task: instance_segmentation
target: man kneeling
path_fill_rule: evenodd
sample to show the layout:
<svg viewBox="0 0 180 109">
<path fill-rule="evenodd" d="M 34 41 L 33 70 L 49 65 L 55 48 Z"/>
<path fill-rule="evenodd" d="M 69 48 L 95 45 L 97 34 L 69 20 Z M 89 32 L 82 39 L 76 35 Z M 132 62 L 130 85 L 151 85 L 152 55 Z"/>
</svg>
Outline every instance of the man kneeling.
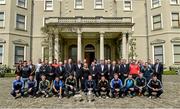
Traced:
<svg viewBox="0 0 180 109">
<path fill-rule="evenodd" d="M 28 95 L 31 97 L 35 97 L 37 89 L 37 82 L 32 75 L 28 77 L 30 78 L 29 79 L 27 83 L 28 83 Z"/>
<path fill-rule="evenodd" d="M 144 75 L 141 73 L 138 75 L 140 76 L 135 79 L 136 80 L 137 92 L 137 93 L 139 96 L 144 95 L 144 94 L 146 91 L 146 78 L 142 76 Z"/>
<path fill-rule="evenodd" d="M 16 79 L 13 81 L 12 86 L 12 90 L 11 95 L 16 98 L 17 98 L 17 94 L 21 94 L 22 97 L 24 94 L 23 90 L 24 86 L 24 82 L 20 79 L 20 76 L 16 76 Z"/>
<path fill-rule="evenodd" d="M 57 76 L 53 82 L 53 92 L 54 94 L 58 94 L 59 98 L 62 98 L 62 92 L 63 84 L 62 80 L 58 79 L 60 78 L 58 77 Z"/>
<path fill-rule="evenodd" d="M 66 92 L 68 99 L 71 95 L 74 96 L 75 95 L 76 87 L 76 80 L 73 76 L 72 73 L 66 80 L 65 84 L 66 88 Z M 68 93 L 71 92 L 72 92 L 72 94 Z"/>
<path fill-rule="evenodd" d="M 109 85 L 108 85 L 108 81 L 105 79 L 105 76 L 102 76 L 100 81 L 99 81 L 98 87 L 99 87 L 99 95 L 100 95 L 100 97 L 104 97 L 105 96 L 105 97 L 109 97 L 109 92 L 111 92 L 109 91 Z M 106 95 L 106 96 L 105 95 Z"/>
<path fill-rule="evenodd" d="M 160 96 L 163 92 L 162 85 L 161 81 L 157 79 L 157 75 L 155 74 L 153 74 L 152 79 L 150 79 L 147 85 L 149 94 L 149 97 L 152 98 L 152 93 L 155 92 L 156 93 L 155 97 L 157 98 L 160 97 Z"/>
<path fill-rule="evenodd" d="M 118 78 L 118 73 L 117 75 L 115 72 L 114 77 L 111 81 L 110 86 L 111 84 L 111 91 L 113 99 L 115 97 L 117 97 L 117 98 L 122 96 L 122 89 L 123 87 L 121 79 Z"/>
<path fill-rule="evenodd" d="M 37 93 L 39 96 L 39 94 L 42 95 L 47 98 L 48 96 L 49 98 L 49 91 L 50 83 L 47 79 L 46 81 L 46 76 L 44 75 L 41 76 L 42 81 L 40 81 L 39 85 L 39 89 Z"/>
</svg>

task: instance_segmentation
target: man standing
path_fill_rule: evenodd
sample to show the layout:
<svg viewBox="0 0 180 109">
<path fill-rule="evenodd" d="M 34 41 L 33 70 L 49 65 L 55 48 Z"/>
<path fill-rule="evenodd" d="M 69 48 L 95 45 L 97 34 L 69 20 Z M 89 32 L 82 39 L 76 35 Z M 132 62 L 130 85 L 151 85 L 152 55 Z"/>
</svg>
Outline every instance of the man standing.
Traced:
<svg viewBox="0 0 180 109">
<path fill-rule="evenodd" d="M 102 77 L 100 76 L 105 76 L 107 80 L 108 76 L 107 78 L 108 74 L 108 68 L 106 64 L 105 66 L 104 60 L 100 60 L 100 63 L 97 68 L 98 68 L 99 79 Z"/>
<path fill-rule="evenodd" d="M 65 72 L 65 78 L 69 77 L 70 74 L 73 74 L 74 76 L 74 66 L 72 62 L 72 59 L 68 59 L 68 62 L 65 66 L 65 70 L 66 74 Z"/>
<path fill-rule="evenodd" d="M 162 83 L 162 79 L 163 69 L 163 64 L 161 64 L 159 59 L 156 59 L 156 61 L 154 67 L 154 72 L 157 76 L 157 77 Z"/>
<path fill-rule="evenodd" d="M 78 63 L 75 65 L 75 75 L 77 83 L 77 91 L 79 91 L 81 82 L 82 74 L 83 65 L 82 64 L 80 60 L 76 62 Z"/>
<path fill-rule="evenodd" d="M 21 69 L 21 73 L 22 79 L 24 83 L 24 88 L 28 88 L 26 86 L 28 80 L 31 73 L 31 69 L 30 68 L 27 64 L 27 61 L 24 61 L 23 67 Z"/>
</svg>

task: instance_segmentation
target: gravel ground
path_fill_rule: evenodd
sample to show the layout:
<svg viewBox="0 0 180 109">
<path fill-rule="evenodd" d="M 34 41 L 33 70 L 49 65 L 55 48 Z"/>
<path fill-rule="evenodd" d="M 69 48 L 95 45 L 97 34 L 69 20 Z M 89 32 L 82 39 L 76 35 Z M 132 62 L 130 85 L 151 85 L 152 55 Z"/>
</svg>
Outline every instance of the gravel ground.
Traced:
<svg viewBox="0 0 180 109">
<path fill-rule="evenodd" d="M 13 79 L 14 78 L 0 78 L 0 108 L 41 108 L 90 108 L 180 108 L 180 76 L 175 75 L 173 76 L 164 76 L 163 78 L 164 92 L 161 97 L 161 99 L 151 99 L 144 97 L 138 97 L 130 98 L 126 97 L 126 98 L 113 99 L 109 98 L 104 100 L 104 99 L 95 98 L 97 99 L 95 101 L 90 103 L 85 101 L 85 100 L 81 102 L 79 101 L 75 101 L 75 97 L 70 99 L 64 98 L 60 101 L 57 97 L 45 98 L 35 98 L 37 99 L 31 98 L 20 98 L 15 100 L 9 93 L 11 90 L 11 83 Z"/>
</svg>

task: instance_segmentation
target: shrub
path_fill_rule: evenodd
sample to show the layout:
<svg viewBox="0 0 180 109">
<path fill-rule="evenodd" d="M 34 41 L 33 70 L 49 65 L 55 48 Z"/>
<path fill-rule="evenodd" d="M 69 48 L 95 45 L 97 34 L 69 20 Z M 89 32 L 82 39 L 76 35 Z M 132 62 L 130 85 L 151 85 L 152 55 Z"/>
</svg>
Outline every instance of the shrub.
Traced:
<svg viewBox="0 0 180 109">
<path fill-rule="evenodd" d="M 167 75 L 176 75 L 177 74 L 176 71 L 164 71 L 164 73 L 162 74 Z"/>
<path fill-rule="evenodd" d="M 0 77 L 5 77 L 5 76 L 6 73 L 10 73 L 11 71 L 11 70 L 8 66 L 4 65 L 0 65 Z"/>
</svg>

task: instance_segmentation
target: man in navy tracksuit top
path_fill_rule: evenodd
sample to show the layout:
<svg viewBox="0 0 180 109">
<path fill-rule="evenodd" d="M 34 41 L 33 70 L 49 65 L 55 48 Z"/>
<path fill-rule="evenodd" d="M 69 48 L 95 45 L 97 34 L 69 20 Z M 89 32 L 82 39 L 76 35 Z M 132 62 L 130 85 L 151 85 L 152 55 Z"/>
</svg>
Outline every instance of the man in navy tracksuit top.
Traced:
<svg viewBox="0 0 180 109">
<path fill-rule="evenodd" d="M 18 95 L 20 93 L 22 97 L 24 95 L 24 91 L 23 90 L 24 86 L 24 82 L 20 79 L 20 76 L 16 76 L 16 79 L 13 81 L 12 86 L 12 90 L 11 95 L 15 97 L 17 97 L 17 93 Z"/>
<path fill-rule="evenodd" d="M 53 82 L 53 91 L 54 95 L 57 95 L 58 93 L 59 98 L 62 98 L 62 93 L 64 85 L 63 81 L 58 78 L 60 77 L 55 77 L 55 80 Z"/>
<path fill-rule="evenodd" d="M 119 75 L 115 73 L 114 76 L 115 77 L 111 80 L 110 84 L 111 88 L 112 97 L 115 97 L 115 92 L 118 92 L 119 96 L 123 95 L 122 94 L 122 86 L 123 88 L 122 82 L 118 77 Z"/>
<path fill-rule="evenodd" d="M 29 79 L 27 83 L 28 83 L 28 94 L 30 97 L 34 97 L 36 95 L 37 87 L 37 82 L 32 75 L 28 77 L 30 78 Z"/>
</svg>

